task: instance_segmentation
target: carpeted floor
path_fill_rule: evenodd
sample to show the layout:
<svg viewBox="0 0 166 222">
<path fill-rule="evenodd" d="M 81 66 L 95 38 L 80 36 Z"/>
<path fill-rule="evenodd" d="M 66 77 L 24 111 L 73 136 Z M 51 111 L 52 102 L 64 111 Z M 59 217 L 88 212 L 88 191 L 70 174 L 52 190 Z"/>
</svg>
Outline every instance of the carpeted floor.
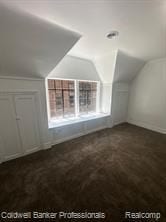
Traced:
<svg viewBox="0 0 166 222">
<path fill-rule="evenodd" d="M 53 212 L 65 211 L 66 212 L 103 212 L 107 215 L 105 219 L 80 219 L 64 220 L 67 221 L 98 221 L 119 222 L 124 221 L 124 215 L 125 211 L 136 212 L 161 212 L 161 219 L 157 221 L 166 221 L 166 184 L 166 135 L 164 135 L 131 125 L 127 124 L 123 124 L 111 129 L 107 129 L 94 133 L 54 146 L 52 149 L 35 153 L 31 155 L 7 162 L 0 165 L 0 211 L 14 211 L 25 212 L 30 211 Z M 154 220 L 128 220 L 133 221 L 156 221 Z M 65 221 L 57 219 L 56 221 Z"/>
</svg>

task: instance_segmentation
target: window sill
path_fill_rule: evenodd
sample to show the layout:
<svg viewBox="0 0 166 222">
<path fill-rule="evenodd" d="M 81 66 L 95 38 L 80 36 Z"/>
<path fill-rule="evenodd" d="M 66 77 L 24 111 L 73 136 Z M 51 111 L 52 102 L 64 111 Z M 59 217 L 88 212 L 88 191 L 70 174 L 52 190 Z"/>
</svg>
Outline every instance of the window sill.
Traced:
<svg viewBox="0 0 166 222">
<path fill-rule="evenodd" d="M 108 114 L 102 113 L 98 113 L 100 114 L 92 114 L 86 115 L 79 117 L 74 117 L 68 118 L 64 119 L 66 118 L 55 120 L 51 120 L 48 125 L 49 129 L 55 128 L 59 127 L 73 124 L 82 122 L 96 119 L 109 116 L 111 115 L 107 113 Z"/>
</svg>

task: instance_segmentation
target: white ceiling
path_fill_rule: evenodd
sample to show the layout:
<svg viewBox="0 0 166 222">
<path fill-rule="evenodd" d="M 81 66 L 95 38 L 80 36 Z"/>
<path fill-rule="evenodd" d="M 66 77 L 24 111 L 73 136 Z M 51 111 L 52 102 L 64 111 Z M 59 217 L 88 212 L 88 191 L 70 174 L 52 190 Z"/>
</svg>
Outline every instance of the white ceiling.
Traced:
<svg viewBox="0 0 166 222">
<path fill-rule="evenodd" d="M 146 60 L 149 60 L 166 56 L 166 0 L 53 0 L 0 0 L 13 7 L 19 8 L 24 11 L 27 11 L 38 16 L 52 21 L 58 24 L 80 33 L 84 36 L 79 41 L 73 48 L 70 53 L 82 57 L 90 58 L 92 59 L 99 56 L 105 55 L 111 52 L 111 51 L 119 49 L 134 57 Z M 116 39 L 109 40 L 105 37 L 110 30 L 118 30 L 120 34 Z"/>
<path fill-rule="evenodd" d="M 80 37 L 80 35 L 74 32 L 65 29 L 54 24 L 25 13 L 23 13 L 17 10 L 12 10 L 1 4 L 0 5 L 0 75 L 18 76 L 31 77 L 46 77 L 59 62 L 73 46 L 77 42 Z"/>
<path fill-rule="evenodd" d="M 71 56 L 67 55 L 67 57 L 66 55 L 49 75 L 48 77 L 52 77 L 69 79 L 88 80 L 99 81 L 101 80 L 99 74 L 96 69 L 93 63 L 89 60 Z"/>
</svg>

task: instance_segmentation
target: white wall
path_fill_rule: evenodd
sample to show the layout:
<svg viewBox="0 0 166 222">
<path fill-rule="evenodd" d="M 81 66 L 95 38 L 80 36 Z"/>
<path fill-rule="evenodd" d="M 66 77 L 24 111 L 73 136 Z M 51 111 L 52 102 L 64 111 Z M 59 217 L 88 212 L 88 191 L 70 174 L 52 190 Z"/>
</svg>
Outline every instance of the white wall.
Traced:
<svg viewBox="0 0 166 222">
<path fill-rule="evenodd" d="M 101 108 L 101 112 L 106 113 L 111 113 L 111 109 L 112 95 L 112 83 L 102 83 L 101 86 L 101 100 L 100 104 Z"/>
<path fill-rule="evenodd" d="M 132 82 L 130 92 L 129 104 L 128 115 L 128 122 L 147 128 L 161 132 L 166 132 L 166 58 L 158 60 L 154 60 L 147 63 L 136 77 Z"/>
<path fill-rule="evenodd" d="M 112 125 L 116 125 L 127 121 L 128 104 L 128 100 L 130 84 L 131 80 L 136 76 L 139 70 L 143 65 L 144 61 L 141 60 L 128 55 L 122 51 L 118 50 L 116 56 L 116 58 L 114 68 L 114 72 L 112 78 L 112 98 L 111 109 L 112 121 Z"/>
<path fill-rule="evenodd" d="M 42 136 L 41 140 L 42 139 L 43 146 L 46 146 L 49 141 L 48 128 L 47 126 L 46 101 L 45 86 L 44 79 L 32 79 L 14 78 L 8 78 L 0 77 L 0 92 L 15 92 L 20 91 L 18 92 L 31 91 L 38 91 L 39 95 L 39 102 L 40 115 L 40 127 Z"/>
<path fill-rule="evenodd" d="M 50 132 L 52 144 L 60 143 L 61 142 L 84 135 L 85 135 L 92 132 L 106 128 L 107 128 L 107 123 L 109 119 L 109 117 L 105 117 L 97 119 L 74 124 L 70 125 L 67 125 L 62 127 L 54 128 L 49 130 Z"/>
<path fill-rule="evenodd" d="M 107 125 L 109 117 L 105 117 L 84 122 L 74 124 L 66 126 L 50 129 L 48 129 L 47 113 L 46 106 L 45 82 L 45 80 L 43 79 L 30 79 L 11 77 L 2 77 L 1 75 L 0 80 L 0 92 L 24 92 L 37 91 L 39 95 L 39 101 L 38 101 L 40 113 L 37 113 L 40 118 L 40 128 L 41 132 L 40 133 L 41 137 L 40 139 L 42 144 L 41 149 L 46 149 L 51 147 L 51 145 L 59 143 L 79 136 L 84 135 L 91 132 L 102 129 L 107 127 Z M 3 158 L 2 157 L 2 153 L 1 148 L 3 144 L 1 142 L 3 141 L 0 141 L 0 163 Z"/>
<path fill-rule="evenodd" d="M 116 125 L 127 121 L 127 117 L 128 103 L 129 85 L 129 83 L 119 82 L 120 83 L 115 83 L 113 84 L 112 93 L 112 106 L 111 111 L 112 121 L 112 125 Z"/>
<path fill-rule="evenodd" d="M 111 53 L 104 56 L 95 58 L 94 63 L 97 71 L 102 81 L 101 90 L 101 102 L 102 112 L 107 113 L 111 113 L 112 94 L 112 86 L 114 75 L 116 61 L 117 51 L 115 51 Z"/>
</svg>

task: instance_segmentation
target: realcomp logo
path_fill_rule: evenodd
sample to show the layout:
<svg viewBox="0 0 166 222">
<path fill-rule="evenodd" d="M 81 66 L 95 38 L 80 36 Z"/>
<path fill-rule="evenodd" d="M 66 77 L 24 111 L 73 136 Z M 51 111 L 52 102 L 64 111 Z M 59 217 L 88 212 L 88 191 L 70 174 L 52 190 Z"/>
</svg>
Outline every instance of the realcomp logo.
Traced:
<svg viewBox="0 0 166 222">
<path fill-rule="evenodd" d="M 160 219 L 161 218 L 161 214 L 158 212 L 125 212 L 125 218 L 128 219 L 155 219 L 156 221 Z"/>
</svg>

